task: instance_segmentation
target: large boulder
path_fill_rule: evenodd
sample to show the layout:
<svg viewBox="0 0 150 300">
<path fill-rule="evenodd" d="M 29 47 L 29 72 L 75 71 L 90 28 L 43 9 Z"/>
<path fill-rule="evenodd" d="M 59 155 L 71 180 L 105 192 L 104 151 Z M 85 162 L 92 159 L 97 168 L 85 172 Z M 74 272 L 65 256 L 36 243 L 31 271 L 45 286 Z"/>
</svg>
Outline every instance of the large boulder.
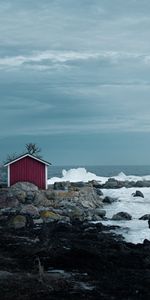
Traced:
<svg viewBox="0 0 150 300">
<path fill-rule="evenodd" d="M 129 213 L 125 212 L 120 212 L 118 213 L 113 215 L 112 220 L 117 220 L 115 221 L 124 220 L 131 220 L 132 218 L 132 217 Z"/>
<path fill-rule="evenodd" d="M 12 188 L 11 189 L 19 190 L 27 192 L 30 191 L 37 191 L 38 189 L 38 187 L 32 183 L 28 182 L 18 182 L 10 187 Z"/>
</svg>

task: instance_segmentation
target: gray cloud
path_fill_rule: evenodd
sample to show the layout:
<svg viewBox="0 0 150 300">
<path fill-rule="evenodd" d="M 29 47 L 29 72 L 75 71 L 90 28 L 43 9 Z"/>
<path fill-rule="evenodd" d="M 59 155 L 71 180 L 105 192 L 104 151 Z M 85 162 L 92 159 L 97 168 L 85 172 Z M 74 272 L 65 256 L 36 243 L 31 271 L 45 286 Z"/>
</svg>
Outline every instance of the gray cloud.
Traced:
<svg viewBox="0 0 150 300">
<path fill-rule="evenodd" d="M 28 138 L 46 137 L 49 148 L 51 139 L 56 142 L 55 136 L 61 137 L 61 149 L 65 152 L 63 140 L 70 140 L 80 148 L 79 137 L 87 135 L 92 142 L 92 136 L 96 136 L 106 134 L 115 136 L 129 134 L 146 134 L 150 132 L 150 123 L 149 118 L 150 104 L 149 100 L 150 86 L 149 74 L 150 70 L 150 44 L 149 39 L 150 17 L 150 2 L 146 0 L 125 0 L 104 0 L 85 0 L 81 1 L 65 0 L 22 1 L 18 0 L 11 1 L 7 0 L 0 2 L 0 89 L 1 93 L 0 108 L 0 124 L 2 141 L 9 137 L 14 144 L 22 137 L 23 142 Z M 96 149 L 96 137 L 94 141 Z"/>
</svg>

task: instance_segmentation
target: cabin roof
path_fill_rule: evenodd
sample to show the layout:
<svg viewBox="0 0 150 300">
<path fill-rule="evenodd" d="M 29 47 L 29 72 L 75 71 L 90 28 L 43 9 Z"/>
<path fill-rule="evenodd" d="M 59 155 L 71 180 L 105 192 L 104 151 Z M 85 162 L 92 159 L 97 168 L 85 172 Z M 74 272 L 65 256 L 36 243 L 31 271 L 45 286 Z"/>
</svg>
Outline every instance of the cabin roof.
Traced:
<svg viewBox="0 0 150 300">
<path fill-rule="evenodd" d="M 26 153 L 17 157 L 11 161 L 3 165 L 5 166 L 5 167 L 10 165 L 26 157 L 29 157 L 42 163 L 48 166 L 52 164 L 48 162 L 35 156 L 28 153 Z"/>
</svg>

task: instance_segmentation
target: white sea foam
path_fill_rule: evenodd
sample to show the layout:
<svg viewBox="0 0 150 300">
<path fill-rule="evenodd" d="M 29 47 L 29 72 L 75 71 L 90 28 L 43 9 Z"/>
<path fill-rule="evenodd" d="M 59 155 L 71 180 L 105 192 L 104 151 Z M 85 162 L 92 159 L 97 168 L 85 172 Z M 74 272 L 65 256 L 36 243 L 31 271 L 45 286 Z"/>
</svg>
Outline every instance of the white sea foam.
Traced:
<svg viewBox="0 0 150 300">
<path fill-rule="evenodd" d="M 113 225 L 117 225 L 121 226 L 121 230 L 116 230 L 123 235 L 126 241 L 134 243 L 142 243 L 144 239 L 150 239 L 150 230 L 148 227 L 148 221 L 139 220 L 139 218 L 145 214 L 150 214 L 150 188 L 125 188 L 125 187 L 118 189 L 103 189 L 104 196 L 108 196 L 119 199 L 110 205 L 108 204 L 103 207 L 106 211 L 106 215 L 109 221 L 102 221 L 105 225 L 109 224 Z M 63 170 L 62 173 L 62 178 L 54 177 L 48 180 L 49 185 L 55 182 L 68 181 L 73 182 L 77 182 L 81 181 L 86 182 L 93 180 L 100 181 L 98 182 L 105 183 L 109 177 L 101 177 L 89 172 L 84 168 L 75 168 L 77 169 Z M 128 176 L 121 172 L 117 176 L 113 176 L 113 178 L 123 181 L 127 180 L 130 181 L 137 181 L 150 180 L 150 175 L 146 176 L 138 176 L 130 175 Z M 111 218 L 115 213 L 121 212 L 122 211 L 127 212 L 132 215 L 132 221 L 112 221 Z M 144 198 L 138 197 L 133 197 L 133 193 L 138 189 L 144 194 Z"/>
<path fill-rule="evenodd" d="M 150 188 L 138 188 L 143 194 L 145 198 L 137 197 L 133 197 L 133 192 L 134 194 L 137 189 L 137 188 L 126 188 L 124 187 L 120 189 L 105 189 L 103 190 L 104 196 L 108 196 L 112 197 L 117 198 L 117 201 L 108 206 L 108 204 L 104 206 L 105 211 L 106 209 L 106 214 L 107 218 L 111 219 L 113 215 L 119 212 L 123 211 L 128 213 L 132 215 L 132 220 L 130 221 L 115 221 L 111 220 L 102 222 L 106 225 L 117 225 L 121 226 L 121 229 L 117 231 L 122 234 L 124 237 L 126 241 L 134 243 L 142 243 L 144 239 L 146 239 L 150 240 L 150 230 L 148 227 L 148 221 L 139 220 L 140 217 L 146 214 L 150 214 Z"/>
<path fill-rule="evenodd" d="M 80 182 L 78 181 L 87 182 L 93 180 L 100 181 L 98 182 L 105 183 L 108 179 L 110 177 L 106 177 L 98 176 L 96 174 L 89 172 L 84 168 L 72 168 L 74 169 L 66 170 L 62 170 L 62 177 L 54 177 L 48 180 L 48 184 L 52 184 L 55 182 L 69 181 L 72 182 Z M 144 176 L 127 175 L 122 172 L 117 175 L 111 176 L 114 178 L 121 181 L 125 181 L 125 180 L 129 181 L 150 180 L 150 175 Z"/>
<path fill-rule="evenodd" d="M 54 177 L 48 180 L 48 184 L 53 184 L 55 182 L 69 181 L 72 182 L 78 182 L 82 181 L 83 182 L 87 182 L 92 180 L 96 180 L 102 182 L 102 183 L 106 182 L 108 178 L 104 177 L 97 176 L 96 174 L 89 172 L 84 168 L 74 168 L 67 171 L 66 169 L 62 170 L 62 176 L 61 178 L 57 177 Z"/>
</svg>

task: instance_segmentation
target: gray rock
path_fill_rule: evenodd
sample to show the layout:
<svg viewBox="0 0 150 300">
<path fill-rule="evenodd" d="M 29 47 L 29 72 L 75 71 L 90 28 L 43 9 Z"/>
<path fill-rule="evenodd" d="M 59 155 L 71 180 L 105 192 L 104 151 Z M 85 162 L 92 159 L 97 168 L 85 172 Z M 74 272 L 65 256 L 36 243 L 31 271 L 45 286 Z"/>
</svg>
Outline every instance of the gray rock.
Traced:
<svg viewBox="0 0 150 300">
<path fill-rule="evenodd" d="M 112 203 L 118 200 L 116 199 L 118 198 L 113 198 L 109 196 L 107 196 L 103 199 L 103 203 L 111 204 Z"/>
<path fill-rule="evenodd" d="M 134 194 L 133 192 L 133 197 L 140 197 L 144 198 L 144 196 L 142 192 L 137 190 Z"/>
<path fill-rule="evenodd" d="M 49 189 L 45 191 L 45 195 L 48 200 L 55 200 L 56 199 L 56 195 L 55 191 L 54 191 L 50 189 Z"/>
<path fill-rule="evenodd" d="M 84 182 L 72 182 L 71 185 L 71 187 L 76 188 L 82 188 L 86 186 L 88 184 Z"/>
<path fill-rule="evenodd" d="M 102 218 L 106 215 L 106 211 L 102 209 L 98 208 L 97 207 L 94 211 L 94 215 L 100 216 Z"/>
<path fill-rule="evenodd" d="M 69 186 L 70 186 L 70 182 L 55 182 L 54 185 L 54 190 L 68 190 Z"/>
<path fill-rule="evenodd" d="M 12 193 L 10 193 L 8 189 L 3 189 L 5 190 L 1 190 L 0 193 L 0 208 L 14 208 L 18 206 L 19 205 L 19 201 L 18 200 Z"/>
<path fill-rule="evenodd" d="M 124 186 L 124 182 L 120 181 L 117 180 L 113 178 L 109 178 L 107 182 L 103 185 L 103 188 L 107 188 L 112 189 L 120 188 Z"/>
<path fill-rule="evenodd" d="M 102 196 L 103 196 L 103 192 L 100 190 L 102 189 L 96 188 L 96 191 L 97 195 Z"/>
<path fill-rule="evenodd" d="M 36 192 L 34 201 L 34 205 L 38 206 L 42 206 L 47 207 L 51 206 L 51 204 L 52 204 L 50 200 L 47 199 L 45 194 L 44 191 L 40 191 Z"/>
<path fill-rule="evenodd" d="M 99 189 L 103 186 L 97 181 L 93 180 L 91 182 L 94 188 Z"/>
<path fill-rule="evenodd" d="M 35 205 L 30 204 L 28 205 L 24 205 L 20 212 L 20 213 L 27 214 L 33 217 L 39 217 L 39 212 L 37 208 L 38 207 L 33 206 Z"/>
<path fill-rule="evenodd" d="M 16 198 L 17 198 L 20 203 L 25 203 L 26 199 L 26 192 L 24 191 L 19 190 L 18 192 L 18 190 L 14 190 L 13 193 Z"/>
<path fill-rule="evenodd" d="M 26 194 L 26 200 L 25 198 L 26 202 L 29 202 L 30 200 L 31 204 L 34 200 L 35 196 L 35 192 L 33 191 L 27 191 Z"/>
<path fill-rule="evenodd" d="M 37 191 L 38 189 L 39 188 L 35 185 L 29 182 L 19 182 L 11 186 L 11 189 L 20 190 L 27 192 L 28 191 Z"/>
<path fill-rule="evenodd" d="M 126 212 L 120 212 L 118 213 L 113 215 L 112 220 L 119 220 L 117 221 L 122 220 L 131 220 L 132 218 L 132 216 Z"/>
<path fill-rule="evenodd" d="M 94 215 L 92 218 L 92 221 L 102 221 L 104 219 L 102 217 L 98 215 Z"/>
<path fill-rule="evenodd" d="M 16 216 L 12 216 L 8 224 L 9 227 L 16 229 L 18 229 L 26 227 L 27 221 L 26 217 L 22 215 L 14 215 Z"/>
<path fill-rule="evenodd" d="M 143 215 L 143 216 L 138 219 L 140 220 L 150 220 L 150 214 L 147 214 Z"/>
</svg>

